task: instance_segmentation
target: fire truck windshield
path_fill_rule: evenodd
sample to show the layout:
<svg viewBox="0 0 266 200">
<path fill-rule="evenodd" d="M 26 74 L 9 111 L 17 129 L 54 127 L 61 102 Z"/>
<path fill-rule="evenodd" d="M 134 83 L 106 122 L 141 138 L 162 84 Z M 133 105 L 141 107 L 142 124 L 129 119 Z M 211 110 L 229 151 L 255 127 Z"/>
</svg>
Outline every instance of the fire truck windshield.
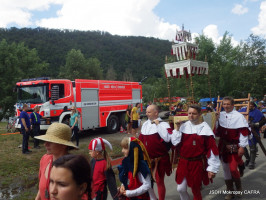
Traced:
<svg viewBox="0 0 266 200">
<path fill-rule="evenodd" d="M 19 86 L 18 89 L 18 102 L 21 103 L 43 103 L 47 101 L 48 101 L 48 85 L 34 85 L 32 86 Z"/>
</svg>

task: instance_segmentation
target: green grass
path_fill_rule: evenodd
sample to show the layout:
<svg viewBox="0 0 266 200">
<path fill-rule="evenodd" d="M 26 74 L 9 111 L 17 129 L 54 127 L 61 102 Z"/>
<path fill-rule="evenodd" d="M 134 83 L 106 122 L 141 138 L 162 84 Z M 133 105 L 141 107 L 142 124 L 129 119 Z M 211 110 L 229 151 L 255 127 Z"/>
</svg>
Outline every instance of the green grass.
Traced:
<svg viewBox="0 0 266 200">
<path fill-rule="evenodd" d="M 39 163 L 41 156 L 45 153 L 45 149 L 43 148 L 37 151 L 33 149 L 33 153 L 29 155 L 23 155 L 20 148 L 17 147 L 22 143 L 22 134 L 16 134 L 14 135 L 0 135 L 0 156 L 1 160 L 0 165 L 0 192 L 8 189 L 14 190 L 14 193 L 17 193 L 16 189 L 18 186 L 22 188 L 18 195 L 22 197 L 18 198 L 24 200 L 22 199 L 28 200 L 33 199 L 36 194 L 37 190 L 38 177 Z M 24 198 L 24 192 L 28 191 L 28 184 L 35 192 L 31 196 L 27 195 Z M 33 141 L 34 140 L 30 139 L 29 146 L 33 146 Z"/>
<path fill-rule="evenodd" d="M 0 134 L 5 133 L 6 133 L 6 130 L 7 122 L 0 122 Z"/>
<path fill-rule="evenodd" d="M 32 153 L 28 155 L 21 154 L 22 149 L 17 147 L 22 143 L 22 135 L 20 134 L 1 135 L 2 133 L 6 133 L 6 131 L 1 129 L 2 127 L 6 128 L 6 123 L 0 123 L 0 184 L 0 199 L 11 199 L 11 196 L 1 196 L 1 192 L 4 193 L 9 193 L 10 189 L 11 189 L 13 195 L 12 199 L 26 200 L 30 200 L 35 199 L 38 189 L 38 183 L 39 163 L 41 158 L 46 152 L 45 148 L 41 142 L 41 149 L 31 149 Z M 89 157 L 88 145 L 91 138 L 87 136 L 80 140 L 80 149 L 71 151 L 72 154 L 81 154 Z M 120 140 L 112 142 L 113 150 L 112 152 L 108 152 L 113 159 L 122 156 L 120 144 Z M 33 148 L 33 140 L 31 137 L 29 141 L 29 146 Z M 115 171 L 116 175 L 118 173 L 116 169 Z M 120 184 L 117 179 L 118 185 Z"/>
</svg>

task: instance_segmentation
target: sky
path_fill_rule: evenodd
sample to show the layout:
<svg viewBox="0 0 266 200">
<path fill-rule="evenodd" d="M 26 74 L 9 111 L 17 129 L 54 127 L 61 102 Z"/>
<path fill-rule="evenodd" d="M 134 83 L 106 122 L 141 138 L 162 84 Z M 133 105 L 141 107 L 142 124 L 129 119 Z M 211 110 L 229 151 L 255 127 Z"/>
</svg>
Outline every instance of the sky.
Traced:
<svg viewBox="0 0 266 200">
<path fill-rule="evenodd" d="M 181 29 L 183 24 L 186 31 L 190 30 L 193 36 L 203 34 L 212 39 L 217 44 L 227 30 L 231 36 L 233 44 L 236 45 L 241 41 L 245 41 L 251 33 L 266 39 L 266 0 L 0 0 L 0 28 L 8 28 L 13 27 L 22 28 L 26 27 L 31 28 L 42 27 L 56 29 L 64 29 L 88 31 L 105 31 L 114 35 L 127 36 L 141 36 L 158 38 L 172 41 L 175 37 L 176 31 Z"/>
</svg>

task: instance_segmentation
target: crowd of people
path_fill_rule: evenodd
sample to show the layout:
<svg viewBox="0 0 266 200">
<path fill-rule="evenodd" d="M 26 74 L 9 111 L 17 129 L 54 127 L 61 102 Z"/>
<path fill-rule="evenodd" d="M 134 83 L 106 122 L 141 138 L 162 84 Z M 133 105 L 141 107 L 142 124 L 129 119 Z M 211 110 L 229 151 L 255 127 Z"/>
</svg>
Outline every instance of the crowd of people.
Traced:
<svg viewBox="0 0 266 200">
<path fill-rule="evenodd" d="M 71 108 L 70 126 L 62 123 L 52 123 L 44 136 L 35 132 L 34 142 L 35 148 L 39 146 L 38 140 L 43 140 L 47 153 L 40 159 L 39 180 L 39 189 L 35 199 L 40 200 L 56 199 L 73 200 L 107 200 L 108 188 L 113 199 L 152 200 L 164 200 L 166 195 L 165 176 L 170 176 L 172 172 L 172 164 L 177 163 L 175 178 L 179 195 L 181 200 L 190 199 L 187 188 L 191 188 L 194 200 L 202 199 L 201 191 L 202 185 L 207 185 L 212 182 L 218 172 L 221 164 L 228 193 L 224 198 L 228 200 L 233 199 L 235 195 L 240 197 L 241 193 L 236 193 L 232 191 L 242 191 L 241 177 L 244 173 L 245 165 L 251 169 L 255 169 L 255 159 L 257 151 L 258 138 L 251 135 L 259 134 L 259 130 L 265 123 L 265 116 L 257 109 L 254 101 L 250 105 L 250 116 L 249 124 L 242 114 L 234 109 L 234 98 L 225 96 L 222 101 L 223 112 L 216 113 L 216 126 L 213 131 L 209 125 L 201 120 L 201 107 L 196 104 L 188 105 L 188 121 L 178 120 L 174 127 L 159 117 L 159 109 L 157 105 L 151 104 L 146 109 L 147 120 L 139 129 L 139 110 L 140 104 L 136 104 L 133 108 L 129 106 L 127 110 L 125 119 L 128 123 L 127 130 L 133 137 L 127 136 L 122 139 L 121 148 L 124 158 L 118 167 L 118 176 L 121 184 L 118 188 L 110 157 L 107 152 L 106 147 L 112 150 L 112 143 L 100 137 L 92 139 L 88 145 L 90 161 L 84 156 L 71 154 L 69 150 L 78 149 L 79 144 L 78 131 L 78 113 L 75 107 Z M 30 118 L 27 114 L 28 105 L 24 105 L 20 116 L 23 138 L 22 152 L 27 155 L 28 149 L 28 139 L 31 126 L 38 124 L 41 117 L 35 113 Z M 158 198 L 153 189 L 153 184 L 157 185 Z M 71 140 L 73 135 L 76 139 L 76 146 Z M 217 146 L 215 136 L 219 138 Z M 241 158 L 246 155 L 246 162 Z M 250 154 L 246 147 L 250 146 Z M 169 156 L 172 149 L 172 157 Z M 34 126 L 33 130 L 38 129 Z"/>
</svg>

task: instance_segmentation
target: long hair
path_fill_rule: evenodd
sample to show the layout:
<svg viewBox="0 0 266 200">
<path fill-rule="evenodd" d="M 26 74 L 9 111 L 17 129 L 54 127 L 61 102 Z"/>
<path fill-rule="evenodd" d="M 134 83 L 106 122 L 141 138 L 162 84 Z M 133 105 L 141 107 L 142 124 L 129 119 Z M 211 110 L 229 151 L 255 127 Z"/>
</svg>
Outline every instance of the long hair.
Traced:
<svg viewBox="0 0 266 200">
<path fill-rule="evenodd" d="M 72 115 L 76 113 L 79 113 L 76 107 L 74 106 L 72 106 L 71 110 L 74 110 L 74 112 L 71 112 L 71 116 Z"/>
<path fill-rule="evenodd" d="M 107 162 L 106 169 L 108 169 L 112 168 L 111 161 L 111 160 L 110 156 L 109 156 L 107 151 L 105 150 L 103 150 L 103 156 L 104 158 Z"/>
</svg>

